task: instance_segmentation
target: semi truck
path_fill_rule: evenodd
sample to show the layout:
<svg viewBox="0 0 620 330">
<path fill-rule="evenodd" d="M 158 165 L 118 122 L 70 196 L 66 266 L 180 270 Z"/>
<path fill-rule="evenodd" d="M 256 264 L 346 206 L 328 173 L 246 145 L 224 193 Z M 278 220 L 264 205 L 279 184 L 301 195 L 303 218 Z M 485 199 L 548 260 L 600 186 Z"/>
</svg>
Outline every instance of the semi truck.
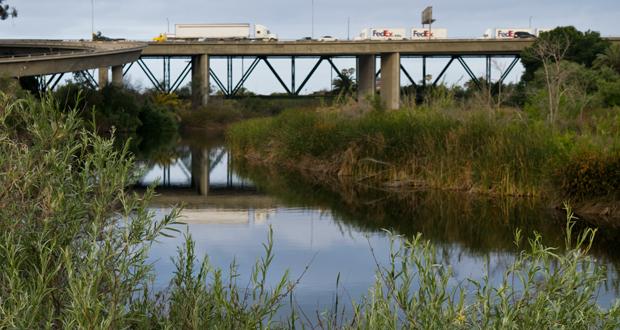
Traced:
<svg viewBox="0 0 620 330">
<path fill-rule="evenodd" d="M 258 24 L 253 25 L 248 23 L 242 23 L 238 24 L 232 23 L 222 23 L 218 24 L 175 24 L 175 34 L 168 33 L 160 35 L 152 40 L 156 41 L 177 40 L 253 40 L 274 41 L 278 40 L 277 34 L 272 34 L 266 26 Z"/>
<path fill-rule="evenodd" d="M 527 28 L 494 28 L 492 29 L 487 29 L 483 36 L 486 39 L 509 39 L 522 38 L 535 37 L 537 32 L 533 29 Z"/>
<path fill-rule="evenodd" d="M 430 29 L 426 28 L 412 28 L 411 33 L 411 40 L 417 40 L 440 39 L 448 39 L 448 33 L 447 29 L 435 28 Z"/>
<path fill-rule="evenodd" d="M 357 40 L 403 40 L 407 39 L 406 33 L 406 29 L 402 28 L 366 28 L 361 31 L 360 36 L 354 39 Z"/>
</svg>

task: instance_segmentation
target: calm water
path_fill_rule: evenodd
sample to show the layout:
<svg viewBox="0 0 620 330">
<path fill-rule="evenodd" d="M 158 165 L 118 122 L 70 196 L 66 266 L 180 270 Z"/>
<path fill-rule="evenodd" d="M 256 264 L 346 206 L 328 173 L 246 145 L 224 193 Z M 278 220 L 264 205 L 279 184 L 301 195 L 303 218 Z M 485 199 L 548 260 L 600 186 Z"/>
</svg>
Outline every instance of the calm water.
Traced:
<svg viewBox="0 0 620 330">
<path fill-rule="evenodd" d="M 430 192 L 401 194 L 346 189 L 332 190 L 302 182 L 298 177 L 270 171 L 249 171 L 234 163 L 218 138 L 193 138 L 152 160 L 141 162 L 145 172 L 140 184 L 147 185 L 159 181 L 158 195 L 151 206 L 160 215 L 165 214 L 173 204 L 185 204 L 180 231 L 192 234 L 199 257 L 208 254 L 213 265 L 226 270 L 234 259 L 239 266 L 239 285 L 246 286 L 252 266 L 263 254 L 262 243 L 266 242 L 269 228 L 273 228 L 275 258 L 270 271 L 270 283 L 275 283 L 286 270 L 290 270 L 290 278 L 297 279 L 309 267 L 295 291 L 296 303 L 306 311 L 324 310 L 332 306 L 336 292 L 345 300 L 362 296 L 374 282 L 376 265 L 371 248 L 380 264 L 388 261 L 390 238 L 383 228 L 402 235 L 411 235 L 420 232 L 435 244 L 443 262 L 452 266 L 458 281 L 468 278 L 481 279 L 487 268 L 494 281 L 499 281 L 505 268 L 514 258 L 513 234 L 518 227 L 526 234 L 539 231 L 550 245 L 561 246 L 564 238 L 560 233 L 565 221 L 564 214 L 527 201 L 475 199 L 463 194 Z M 620 235 L 613 230 L 601 230 L 593 252 L 608 269 L 608 282 L 600 291 L 599 302 L 605 307 L 619 296 L 618 263 L 620 256 L 617 242 Z M 183 236 L 162 240 L 151 249 L 157 275 L 156 286 L 166 288 L 174 269 L 171 259 L 183 241 Z M 340 286 L 336 291 L 336 278 L 340 276 Z"/>
</svg>

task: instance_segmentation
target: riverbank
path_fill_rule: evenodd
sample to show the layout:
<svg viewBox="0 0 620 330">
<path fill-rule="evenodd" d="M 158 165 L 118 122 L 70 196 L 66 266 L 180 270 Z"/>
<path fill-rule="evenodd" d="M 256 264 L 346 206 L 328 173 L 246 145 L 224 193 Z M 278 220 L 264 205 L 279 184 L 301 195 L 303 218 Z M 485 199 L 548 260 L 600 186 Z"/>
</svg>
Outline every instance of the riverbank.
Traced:
<svg viewBox="0 0 620 330">
<path fill-rule="evenodd" d="M 460 191 L 475 194 L 538 198 L 547 201 L 550 205 L 561 206 L 563 201 L 570 201 L 581 212 L 620 218 L 620 117 L 615 111 L 601 111 L 576 127 L 574 121 L 554 126 L 530 117 L 519 109 L 481 110 L 456 109 L 446 110 L 428 107 L 418 107 L 391 112 L 371 110 L 324 108 L 315 111 L 297 112 L 289 111 L 273 118 L 255 119 L 233 125 L 228 132 L 227 137 L 233 152 L 253 163 L 278 167 L 327 184 L 336 181 L 343 185 L 368 185 L 383 189 L 432 189 Z"/>
</svg>

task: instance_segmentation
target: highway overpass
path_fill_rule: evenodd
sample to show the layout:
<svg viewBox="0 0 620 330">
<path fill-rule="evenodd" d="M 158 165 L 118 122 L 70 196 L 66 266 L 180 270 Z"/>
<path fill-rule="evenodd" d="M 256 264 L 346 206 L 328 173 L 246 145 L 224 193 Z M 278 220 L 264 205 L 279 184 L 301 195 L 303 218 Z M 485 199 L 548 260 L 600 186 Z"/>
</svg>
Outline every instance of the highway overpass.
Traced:
<svg viewBox="0 0 620 330">
<path fill-rule="evenodd" d="M 473 81 L 477 83 L 477 78 L 464 60 L 465 57 L 481 57 L 486 59 L 486 79 L 490 81 L 491 61 L 492 57 L 513 57 L 513 61 L 499 79 L 501 83 L 518 61 L 520 52 L 533 43 L 532 39 L 447 39 L 443 40 L 364 41 L 339 41 L 331 42 L 307 41 L 288 41 L 270 42 L 254 40 L 224 41 L 175 41 L 143 43 L 122 41 L 116 42 L 64 41 L 0 40 L 0 74 L 12 76 L 25 76 L 77 71 L 101 67 L 99 77 L 100 85 L 108 83 L 108 68 L 112 66 L 112 82 L 122 84 L 123 64 L 137 62 L 155 86 L 166 92 L 171 91 L 170 65 L 164 64 L 163 86 L 140 58 L 162 58 L 169 60 L 175 57 L 192 58 L 177 81 L 182 81 L 183 76 L 191 75 L 194 104 L 203 105 L 208 102 L 208 88 L 211 78 L 228 95 L 233 95 L 243 84 L 259 61 L 264 61 L 287 92 L 292 95 L 297 95 L 321 62 L 326 61 L 339 73 L 332 61 L 331 57 L 356 57 L 357 63 L 358 98 L 363 99 L 365 95 L 376 93 L 377 71 L 381 73 L 381 97 L 388 108 L 398 108 L 400 100 L 400 78 L 402 72 L 414 86 L 414 81 L 401 64 L 401 57 L 419 57 L 423 59 L 423 76 L 426 76 L 426 57 L 449 57 L 449 62 L 435 79 L 434 84 L 438 81 L 452 63 L 460 63 Z M 232 58 L 241 56 L 255 58 L 248 71 L 244 73 L 237 85 L 233 86 L 230 70 L 226 87 L 210 68 L 210 59 L 216 57 Z M 309 74 L 300 85 L 296 86 L 294 70 L 295 58 L 314 57 L 319 59 Z M 290 57 L 292 62 L 291 86 L 286 85 L 283 80 L 268 61 L 269 57 Z M 610 38 L 613 43 L 620 43 L 620 38 Z M 376 58 L 380 58 L 380 69 L 376 68 Z M 28 54 L 32 51 L 40 51 L 33 54 Z"/>
<path fill-rule="evenodd" d="M 517 55 L 525 48 L 533 44 L 532 39 L 497 40 L 491 39 L 477 39 L 471 40 L 446 39 L 440 40 L 367 41 L 338 41 L 334 42 L 302 41 L 267 42 L 259 41 L 244 41 L 194 42 L 172 41 L 159 43 L 151 42 L 143 51 L 144 56 L 186 56 L 206 54 L 213 56 L 351 56 L 391 53 L 399 53 L 403 55 L 429 56 L 474 55 L 484 56 L 489 55 Z"/>
<path fill-rule="evenodd" d="M 40 40 L 0 40 L 0 75 L 12 77 L 23 77 L 82 71 L 90 69 L 100 69 L 100 80 L 108 80 L 108 68 L 112 68 L 113 82 L 120 84 L 122 80 L 122 65 L 133 62 L 139 59 L 147 43 L 133 42 L 100 42 L 78 41 Z"/>
</svg>

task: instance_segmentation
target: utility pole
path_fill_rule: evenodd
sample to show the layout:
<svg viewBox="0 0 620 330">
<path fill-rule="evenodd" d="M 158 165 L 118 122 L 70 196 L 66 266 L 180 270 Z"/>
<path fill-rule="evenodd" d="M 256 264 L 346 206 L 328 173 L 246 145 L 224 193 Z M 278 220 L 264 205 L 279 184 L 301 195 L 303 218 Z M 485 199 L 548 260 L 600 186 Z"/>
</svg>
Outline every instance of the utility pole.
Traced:
<svg viewBox="0 0 620 330">
<path fill-rule="evenodd" d="M 533 16 L 530 16 L 529 19 L 529 27 L 531 30 L 532 26 L 532 22 Z"/>
</svg>

